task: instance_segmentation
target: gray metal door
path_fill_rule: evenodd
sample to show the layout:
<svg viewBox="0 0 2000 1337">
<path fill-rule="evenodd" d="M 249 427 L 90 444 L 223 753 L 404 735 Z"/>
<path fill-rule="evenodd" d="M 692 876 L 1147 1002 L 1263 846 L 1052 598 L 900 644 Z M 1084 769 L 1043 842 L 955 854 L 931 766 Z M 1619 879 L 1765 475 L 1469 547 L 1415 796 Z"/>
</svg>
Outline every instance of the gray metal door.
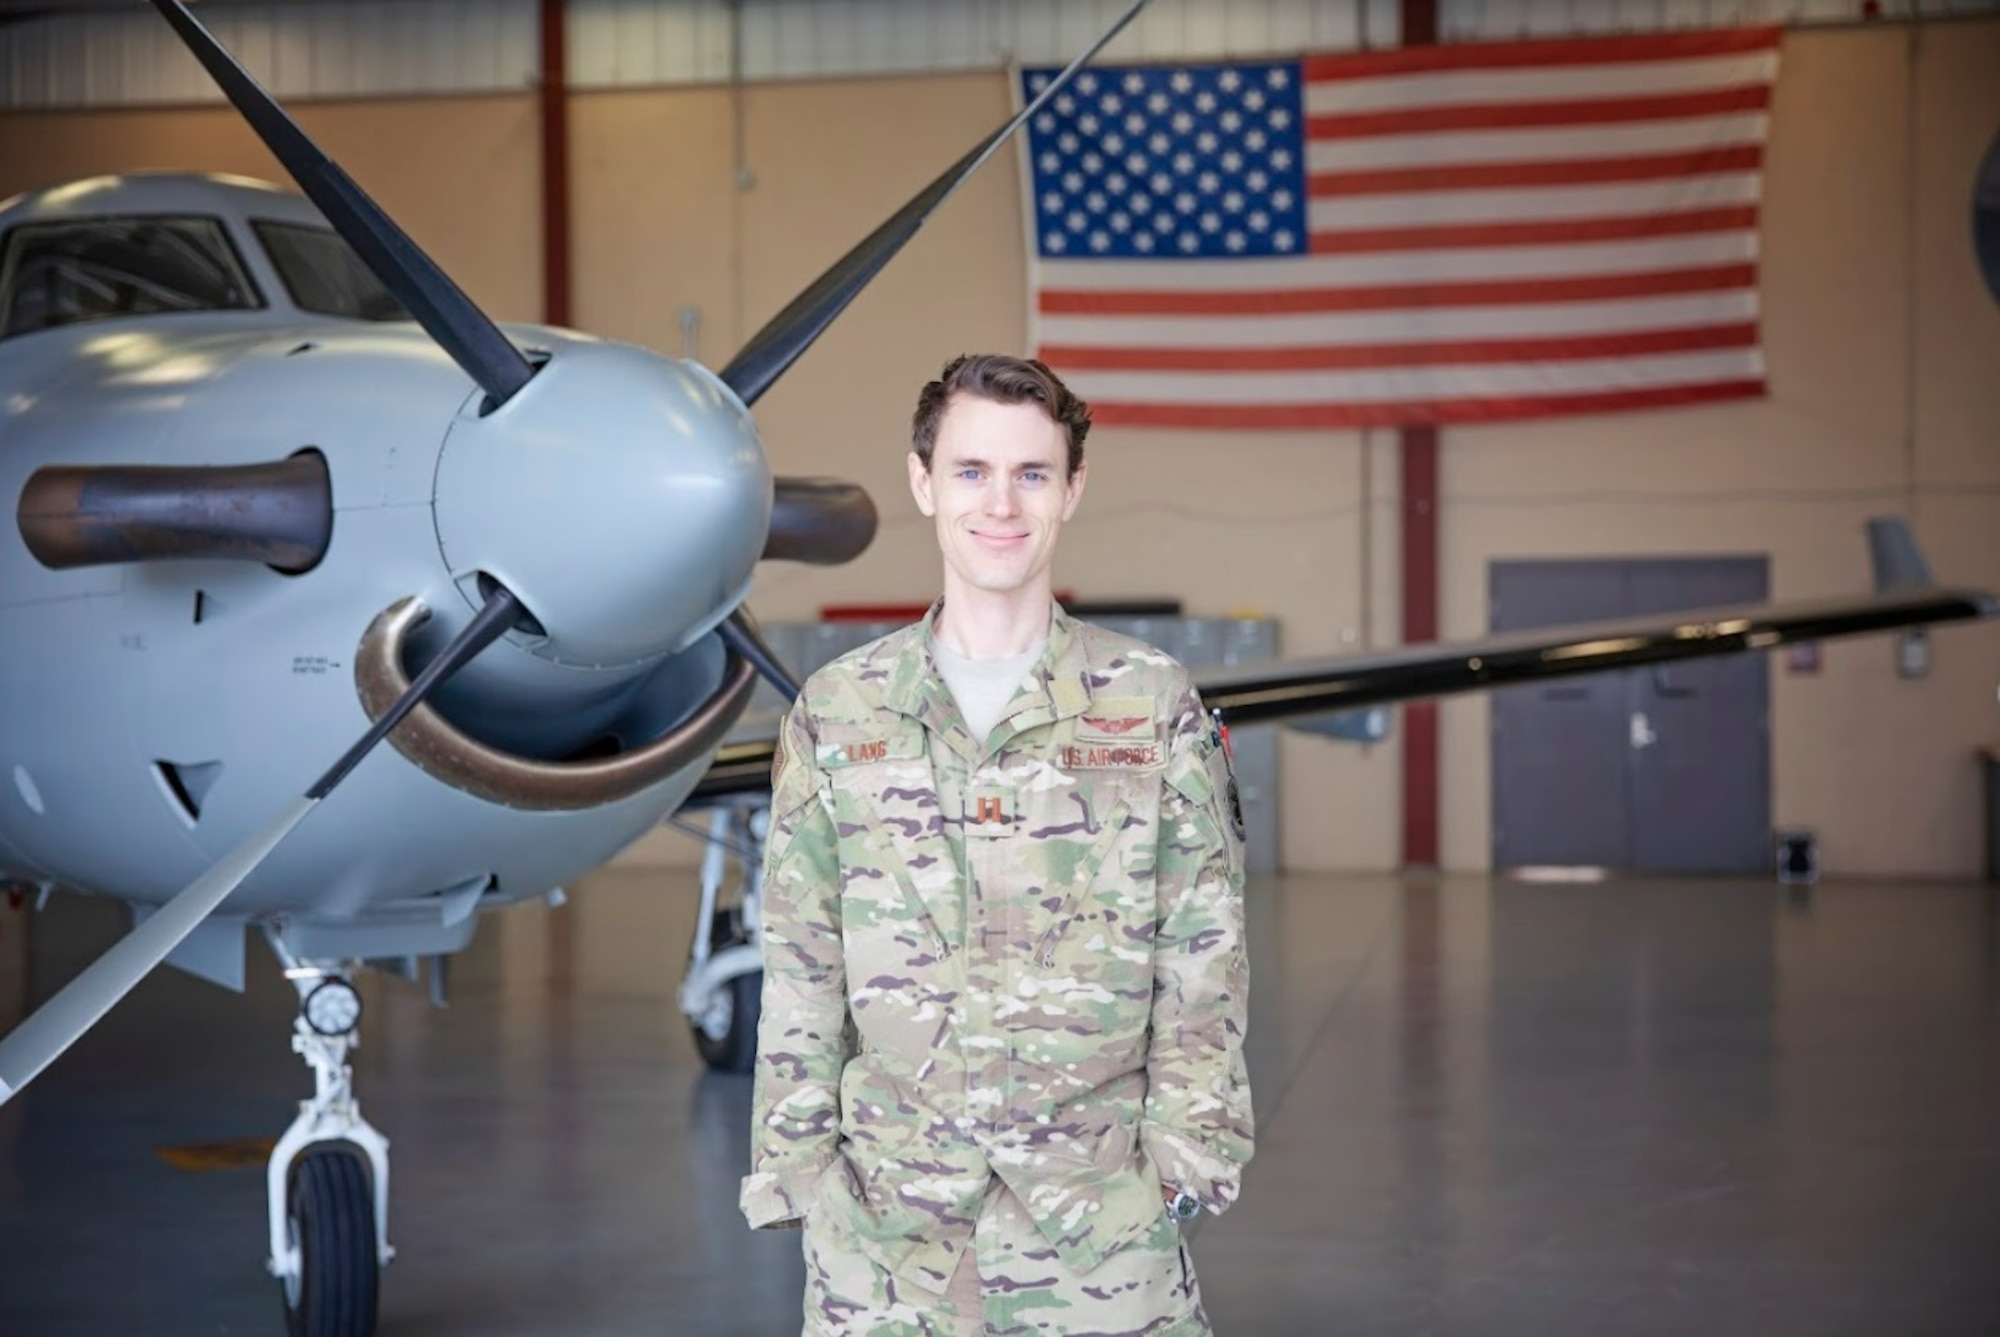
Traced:
<svg viewBox="0 0 2000 1337">
<path fill-rule="evenodd" d="M 1631 842 L 1625 768 L 1627 764 L 1625 688 L 1620 675 L 1596 675 L 1496 691 L 1493 701 L 1493 833 L 1496 866 L 1563 865 L 1627 867 Z M 1617 562 L 1496 562 L 1491 569 L 1491 614 L 1496 632 L 1619 617 L 1623 610 L 1623 577 Z"/>
<path fill-rule="evenodd" d="M 1752 654 L 1517 688 L 1495 694 L 1493 710 L 1493 833 L 1495 866 L 1582 865 L 1655 872 L 1757 872 L 1769 868 L 1768 663 Z M 1502 631 L 1764 600 L 1768 589 L 1767 561 L 1761 557 L 1508 562 L 1492 564 L 1492 628 Z"/>
<path fill-rule="evenodd" d="M 1631 868 L 1662 872 L 1766 872 L 1772 868 L 1768 723 L 1770 661 L 1763 653 L 1709 659 L 1628 672 L 1631 741 L 1648 740 L 1629 754 L 1634 822 Z M 1629 563 L 1627 573 L 1627 612 L 1634 616 L 1764 601 L 1768 596 L 1767 562 L 1753 558 Z"/>
</svg>

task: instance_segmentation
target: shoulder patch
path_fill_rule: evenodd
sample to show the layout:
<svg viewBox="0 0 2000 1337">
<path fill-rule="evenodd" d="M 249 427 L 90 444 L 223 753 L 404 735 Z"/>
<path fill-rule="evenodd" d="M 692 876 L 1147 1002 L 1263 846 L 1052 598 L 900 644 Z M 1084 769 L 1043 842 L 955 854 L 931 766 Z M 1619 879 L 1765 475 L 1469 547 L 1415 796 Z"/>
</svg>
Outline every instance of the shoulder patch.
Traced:
<svg viewBox="0 0 2000 1337">
<path fill-rule="evenodd" d="M 1232 768 L 1227 779 L 1227 809 L 1234 836 L 1239 843 L 1247 839 L 1246 823 L 1241 803 L 1239 787 Z"/>
<path fill-rule="evenodd" d="M 1246 838 L 1246 825 L 1241 803 L 1239 788 L 1233 765 L 1233 745 L 1227 727 L 1223 722 L 1220 712 L 1211 712 L 1210 717 L 1214 741 L 1214 749 L 1210 757 L 1210 766 L 1212 771 L 1216 758 L 1220 759 L 1226 779 L 1227 811 L 1237 840 L 1242 843 Z"/>
</svg>

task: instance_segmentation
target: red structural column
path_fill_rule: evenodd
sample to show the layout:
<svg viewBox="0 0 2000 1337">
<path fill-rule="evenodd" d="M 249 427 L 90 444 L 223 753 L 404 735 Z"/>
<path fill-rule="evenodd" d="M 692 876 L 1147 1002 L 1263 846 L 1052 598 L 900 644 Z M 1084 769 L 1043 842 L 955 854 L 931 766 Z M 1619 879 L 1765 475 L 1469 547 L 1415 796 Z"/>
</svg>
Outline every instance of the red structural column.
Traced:
<svg viewBox="0 0 2000 1337">
<path fill-rule="evenodd" d="M 1437 639 L 1438 577 L 1437 519 L 1438 473 L 1438 432 L 1434 425 L 1406 427 L 1400 432 L 1402 640 L 1409 645 Z M 1407 703 L 1403 713 L 1403 819 L 1402 862 L 1407 867 L 1435 867 L 1439 862 L 1440 807 L 1438 713 L 1435 701 Z M 1437 0 L 1400 0 L 1401 44 L 1407 47 L 1437 43 Z"/>
<path fill-rule="evenodd" d="M 570 195 L 566 68 L 566 0 L 540 0 L 540 109 L 543 282 L 543 321 L 564 327 L 570 324 Z"/>
<path fill-rule="evenodd" d="M 1402 638 L 1407 645 L 1437 640 L 1438 573 L 1437 536 L 1438 433 L 1434 425 L 1403 428 L 1400 437 L 1401 510 Z M 1405 866 L 1436 866 L 1439 861 L 1439 764 L 1437 704 L 1433 701 L 1416 701 L 1404 706 L 1403 830 L 1402 857 Z"/>
</svg>

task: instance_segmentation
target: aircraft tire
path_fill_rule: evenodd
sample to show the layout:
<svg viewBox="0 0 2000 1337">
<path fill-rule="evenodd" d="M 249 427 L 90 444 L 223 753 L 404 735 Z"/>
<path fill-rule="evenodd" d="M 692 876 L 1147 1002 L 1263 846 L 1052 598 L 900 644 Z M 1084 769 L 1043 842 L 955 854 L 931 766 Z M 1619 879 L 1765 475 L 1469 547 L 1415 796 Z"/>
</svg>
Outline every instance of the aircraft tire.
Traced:
<svg viewBox="0 0 2000 1337">
<path fill-rule="evenodd" d="M 291 1337 L 372 1337 L 376 1329 L 379 1269 L 372 1185 L 366 1159 L 358 1149 L 341 1142 L 319 1142 L 308 1147 L 293 1161 L 288 1180 L 287 1219 L 300 1251 L 301 1273 L 296 1286 L 285 1287 L 287 1329 Z"/>
<path fill-rule="evenodd" d="M 724 986 L 728 999 L 728 1025 L 721 1037 L 711 1035 L 698 1018 L 689 1022 L 695 1047 L 710 1070 L 723 1073 L 747 1074 L 753 1070 L 761 1005 L 763 972 L 751 971 L 733 978 Z M 749 941 L 734 910 L 717 910 L 710 925 L 710 949 L 717 952 Z"/>
</svg>

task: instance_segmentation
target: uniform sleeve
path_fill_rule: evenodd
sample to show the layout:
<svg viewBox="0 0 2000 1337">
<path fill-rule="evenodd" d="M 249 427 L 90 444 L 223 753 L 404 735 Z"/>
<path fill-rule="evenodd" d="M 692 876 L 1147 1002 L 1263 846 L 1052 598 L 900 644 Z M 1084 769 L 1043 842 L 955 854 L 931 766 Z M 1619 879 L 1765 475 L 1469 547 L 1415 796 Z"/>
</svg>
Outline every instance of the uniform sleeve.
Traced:
<svg viewBox="0 0 2000 1337">
<path fill-rule="evenodd" d="M 1141 1138 L 1164 1183 L 1192 1193 L 1211 1213 L 1225 1210 L 1238 1196 L 1243 1168 L 1253 1154 L 1254 1122 L 1243 1045 L 1247 1025 L 1248 969 L 1244 927 L 1242 844 L 1233 778 L 1214 727 L 1191 689 L 1183 696 L 1170 745 L 1157 865 L 1160 917 L 1156 938 L 1147 1095 Z"/>
<path fill-rule="evenodd" d="M 741 1183 L 740 1206 L 752 1228 L 794 1226 L 805 1217 L 816 1181 L 838 1154 L 841 1118 L 840 1085 L 849 1050 L 836 836 L 824 792 L 824 774 L 817 765 L 814 738 L 802 698 L 783 723 L 773 773 L 773 800 L 762 887 L 762 945 L 764 973 L 752 1111 L 751 1172 Z"/>
</svg>

